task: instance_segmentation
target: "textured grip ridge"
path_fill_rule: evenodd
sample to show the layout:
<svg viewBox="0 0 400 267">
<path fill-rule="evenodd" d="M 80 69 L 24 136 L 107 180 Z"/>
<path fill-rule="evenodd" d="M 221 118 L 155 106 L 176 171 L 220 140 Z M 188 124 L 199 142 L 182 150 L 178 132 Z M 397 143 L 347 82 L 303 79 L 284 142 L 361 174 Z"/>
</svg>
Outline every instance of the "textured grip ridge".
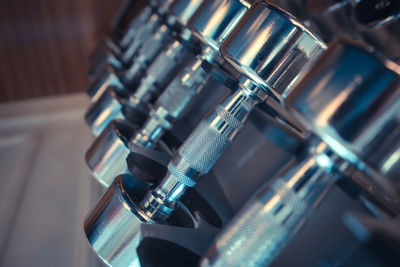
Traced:
<svg viewBox="0 0 400 267">
<path fill-rule="evenodd" d="M 236 129 L 240 129 L 243 127 L 243 123 L 238 120 L 232 115 L 225 110 L 222 105 L 218 105 L 215 110 L 220 117 L 233 128 Z"/>
<path fill-rule="evenodd" d="M 271 185 L 270 189 L 272 193 L 267 204 L 262 202 L 258 199 L 254 200 L 242 210 L 231 223 L 215 244 L 218 254 L 216 259 L 208 259 L 211 266 L 266 266 L 271 263 L 290 239 L 294 225 L 301 220 L 308 210 L 308 203 L 297 195 L 283 180 L 278 179 Z"/>
<path fill-rule="evenodd" d="M 187 139 L 182 146 L 178 150 L 179 155 L 183 158 L 195 169 L 203 174 L 208 173 L 215 163 L 229 146 L 231 142 L 226 136 L 222 135 L 214 129 L 210 127 L 207 121 L 203 120 Z"/>
<path fill-rule="evenodd" d="M 196 184 L 196 182 L 192 179 L 188 177 L 181 172 L 171 163 L 169 163 L 168 166 L 168 171 L 171 173 L 172 177 L 182 184 L 183 184 L 188 187 L 194 187 Z"/>
</svg>

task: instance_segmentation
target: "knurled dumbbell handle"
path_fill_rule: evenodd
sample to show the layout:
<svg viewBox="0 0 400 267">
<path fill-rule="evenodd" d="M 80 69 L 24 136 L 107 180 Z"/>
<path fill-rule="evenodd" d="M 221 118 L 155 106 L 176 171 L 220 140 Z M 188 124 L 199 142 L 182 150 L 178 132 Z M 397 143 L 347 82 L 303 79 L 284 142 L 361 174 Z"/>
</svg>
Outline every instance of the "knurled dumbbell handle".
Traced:
<svg viewBox="0 0 400 267">
<path fill-rule="evenodd" d="M 303 161 L 287 174 L 274 180 L 251 199 L 234 218 L 218 237 L 216 241 L 203 260 L 201 266 L 268 266 L 280 253 L 309 215 L 315 206 L 330 188 L 335 180 L 336 174 L 327 172 L 324 167 L 320 166 L 316 157 L 312 156 Z"/>
</svg>

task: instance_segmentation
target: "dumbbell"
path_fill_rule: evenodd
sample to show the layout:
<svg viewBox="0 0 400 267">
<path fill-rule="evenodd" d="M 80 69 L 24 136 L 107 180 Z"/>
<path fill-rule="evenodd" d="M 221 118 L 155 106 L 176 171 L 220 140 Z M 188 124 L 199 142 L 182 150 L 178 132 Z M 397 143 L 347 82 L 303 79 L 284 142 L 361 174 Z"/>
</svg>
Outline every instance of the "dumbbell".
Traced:
<svg viewBox="0 0 400 267">
<path fill-rule="evenodd" d="M 98 136 L 113 119 L 126 117 L 136 124 L 140 124 L 145 120 L 148 110 L 148 105 L 153 99 L 158 92 L 166 86 L 184 62 L 198 53 L 198 42 L 186 27 L 188 21 L 202 2 L 202 0 L 193 0 L 189 2 L 182 0 L 176 0 L 171 3 L 168 11 L 169 17 L 175 17 L 174 25 L 180 25 L 175 29 L 179 29 L 179 34 L 174 36 L 157 33 L 151 38 L 146 41 L 142 48 L 143 52 L 139 53 L 131 67 L 127 69 L 120 80 L 114 72 L 109 72 L 111 79 L 116 82 L 113 87 L 109 87 L 109 83 L 110 79 L 108 78 L 99 86 L 106 89 L 100 97 L 88 110 L 85 116 L 86 121 L 94 134 Z M 169 28 L 163 25 L 160 29 L 163 33 Z M 155 40 L 156 39 L 162 39 L 162 42 Z"/>
<path fill-rule="evenodd" d="M 341 41 L 333 43 L 314 65 L 285 101 L 288 107 L 313 135 L 309 138 L 307 146 L 296 165 L 278 176 L 260 190 L 241 210 L 221 233 L 202 261 L 202 266 L 228 266 L 232 264 L 239 266 L 269 266 L 299 230 L 313 210 L 322 200 L 324 196 L 338 179 L 364 174 L 376 188 L 380 188 L 387 198 L 398 197 L 399 179 L 400 169 L 398 153 L 400 146 L 398 135 L 399 130 L 400 84 L 400 66 L 388 60 L 373 54 L 361 46 Z"/>
<path fill-rule="evenodd" d="M 159 7 L 166 4 L 170 1 L 149 0 L 142 3 L 145 6 L 136 17 L 131 18 L 132 9 L 137 7 L 135 1 L 129 1 L 127 7 L 123 6 L 121 18 L 117 18 L 118 20 L 126 22 L 130 20 L 129 25 L 126 29 L 122 29 L 116 25 L 118 28 L 115 29 L 113 34 L 97 46 L 90 57 L 91 66 L 89 72 L 90 76 L 93 80 L 101 69 L 108 65 L 114 69 L 121 70 L 127 64 L 129 64 L 129 55 L 135 52 L 138 47 L 144 42 L 155 29 L 164 9 Z M 124 56 L 128 49 L 131 51 Z"/>
<path fill-rule="evenodd" d="M 100 182 L 108 187 L 116 176 L 127 171 L 126 158 L 135 145 L 155 148 L 165 131 L 171 129 L 174 121 L 183 116 L 188 107 L 192 105 L 197 96 L 205 86 L 216 86 L 215 82 L 210 80 L 210 74 L 202 68 L 207 64 L 207 70 L 215 73 L 214 77 L 227 76 L 223 82 L 226 86 L 232 86 L 233 82 L 232 78 L 235 77 L 234 70 L 229 68 L 219 54 L 219 47 L 251 5 L 244 2 L 235 0 L 225 1 L 205 0 L 188 24 L 188 27 L 200 42 L 201 53 L 197 57 L 193 57 L 167 87 L 155 103 L 150 112 L 150 117 L 141 129 L 123 130 L 129 127 L 126 123 L 115 121 L 111 123 L 95 141 L 86 154 L 86 161 L 92 173 Z"/>
<path fill-rule="evenodd" d="M 221 46 L 221 53 L 225 59 L 244 75 L 239 78 L 239 83 L 236 89 L 216 107 L 214 111 L 207 116 L 184 142 L 168 165 L 168 172 L 159 185 L 148 193 L 141 204 L 147 216 L 156 221 L 161 221 L 169 216 L 178 200 L 188 187 L 193 187 L 204 174 L 208 173 L 230 145 L 245 123 L 249 114 L 257 105 L 271 98 L 279 102 L 283 100 L 292 89 L 294 85 L 325 48 L 325 44 L 306 29 L 290 15 L 279 9 L 264 2 L 260 2 L 252 7 L 246 15 L 248 19 L 243 20 L 234 31 Z M 274 107 L 278 113 L 285 113 L 282 106 L 278 105 Z"/>
<path fill-rule="evenodd" d="M 110 35 L 106 37 L 98 44 L 89 57 L 91 65 L 92 66 L 98 63 L 103 56 L 110 51 L 115 54 L 119 54 L 126 49 L 127 46 L 134 35 L 134 31 L 139 27 L 145 23 L 152 13 L 151 5 L 155 7 L 159 2 L 147 3 L 143 2 L 139 4 L 135 1 L 129 0 L 125 0 L 121 5 L 117 13 L 113 19 L 112 31 Z"/>
<path fill-rule="evenodd" d="M 190 17 L 201 2 L 200 0 L 185 1 L 181 0 L 168 0 L 159 8 L 157 13 L 152 14 L 148 22 L 143 25 L 138 33 L 140 38 L 134 38 L 129 47 L 123 54 L 119 56 L 120 68 L 111 67 L 107 65 L 97 64 L 98 69 L 96 77 L 87 91 L 93 102 L 97 101 L 109 86 L 113 86 L 121 91 L 125 91 L 134 90 L 140 79 L 146 70 L 165 47 L 177 38 L 185 38 L 184 33 L 182 31 Z"/>
<path fill-rule="evenodd" d="M 238 131 L 246 117 L 255 104 L 267 98 L 267 90 L 275 90 L 274 97 L 280 96 L 285 97 L 295 83 L 302 77 L 303 73 L 325 48 L 324 44 L 309 32 L 291 16 L 283 11 L 262 1 L 254 4 L 239 23 L 232 33 L 222 45 L 220 50 L 225 59 L 229 60 L 238 70 L 244 72 L 237 89 L 230 97 L 224 100 L 208 118 L 214 118 L 210 126 L 206 125 L 208 120 L 204 120 L 179 150 L 174 159 L 169 165 L 169 173 L 156 188 L 145 190 L 135 201 L 115 197 L 121 210 L 131 214 L 131 218 L 118 219 L 113 217 L 113 225 L 128 225 L 123 229 L 109 225 L 99 231 L 85 231 L 88 239 L 95 251 L 104 259 L 112 259 L 117 251 L 126 255 L 132 252 L 137 245 L 134 241 L 140 236 L 138 230 L 144 225 L 167 224 L 176 207 L 181 207 L 181 198 L 184 192 L 190 192 L 190 187 L 196 184 L 198 178 L 201 174 L 198 170 L 206 173 L 221 155 Z M 118 178 L 111 185 L 106 194 L 108 198 L 126 191 Z M 101 201 L 94 212 L 103 211 L 100 217 L 107 218 L 114 211 L 108 210 L 109 204 Z M 176 159 L 188 159 L 186 152 L 192 150 L 194 157 L 189 159 L 193 166 L 179 164 L 175 167 Z M 119 239 L 111 246 L 102 238 L 111 235 Z M 92 229 L 89 225 L 99 225 L 102 220 L 94 219 L 87 222 L 85 229 Z M 206 134 L 198 135 L 199 131 Z M 101 249 L 106 246 L 109 250 Z M 223 131 L 218 133 L 215 129 Z"/>
</svg>

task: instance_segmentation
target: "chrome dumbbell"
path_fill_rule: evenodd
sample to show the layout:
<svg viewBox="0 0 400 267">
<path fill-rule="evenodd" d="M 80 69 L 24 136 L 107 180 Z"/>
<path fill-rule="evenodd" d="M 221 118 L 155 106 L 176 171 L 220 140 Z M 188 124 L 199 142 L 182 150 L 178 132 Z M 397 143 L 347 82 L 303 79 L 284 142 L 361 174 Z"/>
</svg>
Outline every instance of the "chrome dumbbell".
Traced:
<svg viewBox="0 0 400 267">
<path fill-rule="evenodd" d="M 108 65 L 113 69 L 120 70 L 129 65 L 130 55 L 134 54 L 146 38 L 148 38 L 152 33 L 160 22 L 163 10 L 162 4 L 168 4 L 168 1 L 165 1 L 152 0 L 141 3 L 145 6 L 138 15 L 130 19 L 129 25 L 126 30 L 115 29 L 115 33 L 111 37 L 107 38 L 95 49 L 90 58 L 91 66 L 89 72 L 90 77 L 95 80 L 101 69 Z M 137 4 L 134 0 L 129 2 L 127 7 L 123 6 L 122 16 L 119 20 L 128 21 L 132 13 L 131 9 L 136 8 Z M 88 91 L 89 95 L 93 97 Z"/>
<path fill-rule="evenodd" d="M 121 80 L 113 72 L 109 72 L 106 76 L 106 81 L 101 83 L 99 87 L 107 89 L 103 92 L 98 101 L 93 104 L 86 113 L 85 118 L 93 133 L 97 136 L 114 118 L 123 118 L 123 111 L 125 116 L 133 122 L 139 124 L 146 118 L 148 110 L 148 105 L 154 98 L 168 83 L 184 62 L 198 53 L 197 42 L 193 37 L 191 33 L 186 27 L 188 21 L 202 2 L 202 0 L 194 0 L 189 2 L 182 0 L 175 0 L 170 4 L 168 13 L 170 18 L 174 18 L 174 25 L 179 25 L 179 35 L 175 36 L 164 34 L 168 27 L 164 25 L 159 29 L 164 33 L 157 33 L 143 45 L 143 53 L 138 54 L 134 64 L 126 71 Z M 113 84 L 114 81 L 121 85 L 117 86 L 109 87 L 110 76 Z M 146 75 L 142 75 L 146 70 Z"/>
<path fill-rule="evenodd" d="M 219 47 L 240 20 L 250 5 L 236 0 L 230 1 L 224 1 L 206 0 L 188 23 L 188 27 L 200 41 L 201 53 L 189 61 L 186 66 L 173 80 L 159 97 L 150 112 L 150 117 L 141 129 L 132 130 L 123 134 L 121 130 L 122 125 L 118 122 L 111 123 L 96 140 L 86 154 L 86 160 L 90 169 L 95 177 L 108 187 L 116 176 L 127 171 L 125 159 L 130 152 L 129 146 L 133 146 L 156 147 L 164 132 L 172 128 L 173 122 L 183 116 L 188 107 L 192 104 L 196 97 L 205 86 L 215 86 L 215 82 L 209 80 L 211 75 L 203 69 L 202 64 L 208 64 L 208 69 L 215 68 L 223 72 L 229 72 L 228 67 L 224 67 L 224 61 L 219 54 Z M 227 77 L 234 77 L 235 73 L 225 73 Z M 216 12 L 223 9 L 224 15 Z M 212 25 L 219 25 L 217 28 Z"/>
<path fill-rule="evenodd" d="M 120 90 L 131 89 L 136 84 L 148 66 L 152 63 L 162 50 L 166 46 L 179 35 L 186 21 L 190 16 L 191 12 L 196 10 L 196 6 L 200 1 L 192 1 L 188 3 L 185 2 L 185 9 L 181 9 L 182 1 L 167 0 L 162 2 L 146 23 L 142 25 L 137 33 L 138 37 L 133 39 L 131 43 L 124 53 L 115 58 L 118 64 L 109 66 L 108 61 L 101 61 L 105 64 L 97 64 L 97 74 L 93 82 L 87 91 L 93 102 L 96 102 L 106 89 L 111 85 Z M 121 67 L 114 67 L 118 65 Z"/>
<path fill-rule="evenodd" d="M 186 140 L 174 156 L 168 167 L 168 172 L 158 187 L 148 193 L 142 203 L 143 208 L 147 210 L 147 216 L 157 221 L 161 221 L 173 211 L 173 207 L 188 187 L 193 187 L 204 174 L 208 173 L 230 145 L 245 123 L 249 114 L 259 103 L 264 102 L 270 97 L 279 101 L 286 97 L 297 81 L 325 48 L 324 44 L 287 13 L 262 1 L 253 6 L 242 21 L 221 47 L 221 53 L 232 65 L 244 74 L 240 79 L 240 83 L 235 91 L 221 102 L 211 114 L 206 117 Z M 285 113 L 279 105 L 275 107 L 281 113 Z"/>
<path fill-rule="evenodd" d="M 144 193 L 148 190 L 150 184 L 137 180 L 134 176 L 125 175 L 117 177 L 97 205 L 85 220 L 84 229 L 90 244 L 101 259 L 108 265 L 117 267 L 134 266 L 147 266 L 141 256 L 141 246 L 150 239 L 166 241 L 168 245 L 162 248 L 168 255 L 162 265 L 170 264 L 174 266 L 181 261 L 174 262 L 179 259 L 190 266 L 199 261 L 199 256 L 203 254 L 220 228 L 222 222 L 216 211 L 200 196 L 193 191 L 194 199 L 189 198 L 187 203 L 182 202 L 174 214 L 166 224 L 144 224 L 145 219 L 140 212 L 136 213 L 136 207 Z M 150 247 L 146 249 L 153 259 L 156 255 L 156 247 Z M 178 253 L 169 249 L 174 246 L 184 247 L 184 251 Z M 183 260 L 185 250 L 193 256 Z M 195 200 L 198 205 L 194 207 L 186 204 Z"/>
<path fill-rule="evenodd" d="M 393 189 L 398 188 L 399 158 L 395 156 L 399 149 L 399 141 L 397 137 L 400 99 L 400 67 L 389 61 L 372 54 L 360 47 L 350 43 L 336 42 L 330 46 L 286 100 L 286 103 L 296 116 L 314 135 L 310 137 L 307 148 L 295 166 L 282 174 L 262 188 L 235 217 L 219 236 L 202 261 L 202 266 L 228 266 L 233 263 L 238 266 L 269 266 L 297 232 L 315 207 L 338 179 L 362 173 L 385 193 L 385 198 L 396 195 Z"/>
<path fill-rule="evenodd" d="M 116 250 L 128 256 L 136 245 L 140 234 L 137 230 L 144 225 L 167 224 L 177 207 L 181 207 L 181 199 L 184 192 L 190 192 L 190 187 L 195 185 L 200 175 L 207 172 L 228 146 L 250 111 L 257 102 L 261 102 L 260 95 L 264 101 L 267 94 L 265 90 L 276 90 L 275 97 L 280 94 L 284 96 L 302 75 L 303 71 L 313 62 L 326 46 L 311 34 L 292 17 L 283 11 L 264 2 L 258 2 L 253 5 L 221 47 L 222 54 L 237 68 L 245 73 L 237 90 L 218 107 L 208 118 L 214 118 L 209 127 L 205 119 L 179 150 L 174 159 L 169 165 L 169 173 L 155 189 L 148 190 L 145 197 L 143 193 L 134 202 L 126 198 L 113 198 L 129 201 L 130 205 L 120 205 L 132 218 L 121 220 L 113 220 L 114 223 L 127 225 L 124 229 L 118 227 L 92 231 L 90 225 L 101 225 L 100 220 L 96 219 L 87 222 L 86 233 L 89 241 L 101 257 L 107 259 L 114 258 Z M 110 205 L 103 201 L 95 210 L 103 211 L 101 217 L 111 216 L 111 211 L 106 208 Z M 118 191 L 123 191 L 118 178 L 111 185 L 107 194 L 109 199 L 114 193 L 111 188 L 118 188 Z M 102 238 L 110 235 L 119 237 L 112 246 Z M 188 159 L 192 165 L 176 164 L 179 159 L 182 164 L 184 159 Z M 188 158 L 188 152 L 192 151 L 195 157 Z M 199 132 L 207 134 L 197 138 Z"/>
</svg>

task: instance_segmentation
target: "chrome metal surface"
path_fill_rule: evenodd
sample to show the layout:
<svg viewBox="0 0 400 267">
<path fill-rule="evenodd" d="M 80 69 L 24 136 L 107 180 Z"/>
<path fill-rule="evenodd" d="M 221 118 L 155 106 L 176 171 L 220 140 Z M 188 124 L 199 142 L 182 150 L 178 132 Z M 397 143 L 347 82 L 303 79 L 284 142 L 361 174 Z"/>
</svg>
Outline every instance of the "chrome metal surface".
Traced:
<svg viewBox="0 0 400 267">
<path fill-rule="evenodd" d="M 140 266 L 140 264 L 136 251 L 140 241 L 140 228 L 142 223 L 147 223 L 146 219 L 137 208 L 135 204 L 135 198 L 146 189 L 146 185 L 132 179 L 128 176 L 119 176 L 112 184 L 97 205 L 85 220 L 84 229 L 89 242 L 93 249 L 107 265 L 116 266 Z"/>
<path fill-rule="evenodd" d="M 367 168 L 360 168 L 359 162 L 354 162 L 351 153 L 357 153 L 356 158 L 361 160 L 373 154 L 375 159 L 387 159 L 387 154 L 392 155 L 392 151 L 377 153 L 376 137 L 380 143 L 391 139 L 392 131 L 387 131 L 387 125 L 393 125 L 393 120 L 397 121 L 397 113 L 400 96 L 398 73 L 393 71 L 399 68 L 391 62 L 384 60 L 353 44 L 336 42 L 330 46 L 286 100 L 288 105 L 298 114 L 297 118 L 325 142 L 316 137 L 311 138 L 307 150 L 298 164 L 280 175 L 255 195 L 217 239 L 202 262 L 202 266 L 225 266 L 238 263 L 238 267 L 247 264 L 253 266 L 270 266 L 305 223 L 311 212 L 322 199 L 335 180 L 348 174 L 349 164 L 355 164 L 368 175 L 374 176 Z M 362 64 L 355 68 L 354 62 Z M 397 147 L 396 141 L 393 145 Z M 345 141 L 346 145 L 341 144 Z"/>
<path fill-rule="evenodd" d="M 296 83 L 319 55 L 327 46 L 310 32 L 305 27 L 289 14 L 272 5 L 262 2 L 253 6 L 246 15 L 245 19 L 241 21 L 227 40 L 221 47 L 221 55 L 227 60 L 236 68 L 265 89 L 268 93 L 281 100 L 288 95 Z"/>
<path fill-rule="evenodd" d="M 123 99 L 119 96 L 115 88 L 109 87 L 102 95 L 97 102 L 92 104 L 89 108 L 85 115 L 85 120 L 92 132 L 95 136 L 99 136 L 101 133 L 113 119 L 123 119 L 122 108 L 123 102 L 122 104 Z"/>
<path fill-rule="evenodd" d="M 121 174 L 129 173 L 125 160 L 129 153 L 128 141 L 127 139 L 134 133 L 134 127 L 127 122 L 119 120 L 115 120 L 110 123 L 96 139 L 85 154 L 85 158 L 88 166 L 94 178 L 105 187 L 107 187 L 111 185 L 115 177 Z"/>
<path fill-rule="evenodd" d="M 227 1 L 206 1 L 200 6 L 198 10 L 190 20 L 188 24 L 189 29 L 193 32 L 194 35 L 204 43 L 212 47 L 213 49 L 218 50 L 221 44 L 230 33 L 250 7 L 250 3 L 248 1 L 240 0 L 229 0 Z"/>
<path fill-rule="evenodd" d="M 380 58 L 359 47 L 341 43 L 335 43 L 330 48 L 301 82 L 286 103 L 302 116 L 298 118 L 312 131 L 319 135 L 321 139 L 328 143 L 337 154 L 356 165 L 362 170 L 371 167 L 374 169 L 370 175 L 379 182 L 384 183 L 385 179 L 379 175 L 384 175 L 391 180 L 396 180 L 399 174 L 397 133 L 398 129 L 398 111 L 400 103 L 400 67 L 387 59 Z"/>
<path fill-rule="evenodd" d="M 249 114 L 257 104 L 265 101 L 268 96 L 264 82 L 258 83 L 262 78 L 254 71 L 252 75 L 241 68 L 249 78 L 243 77 L 239 86 L 232 94 L 224 99 L 216 109 L 205 118 L 180 147 L 168 167 L 168 172 L 158 187 L 148 193 L 141 205 L 145 206 L 152 199 L 154 193 L 162 196 L 159 210 L 155 209 L 151 216 L 155 218 L 168 216 L 163 210 L 163 205 L 170 208 L 181 196 L 187 187 L 194 186 L 201 176 L 209 172 L 214 165 L 227 149 L 244 124 Z M 288 18 L 288 14 L 262 2 L 252 6 L 241 22 L 221 47 L 221 51 L 238 46 L 237 36 L 242 42 L 246 39 L 246 46 L 251 47 L 251 41 L 256 45 L 260 46 L 260 42 L 264 41 L 268 43 L 269 38 L 274 39 L 288 40 L 291 35 L 287 33 L 286 28 L 293 33 L 298 31 L 300 40 L 306 39 L 307 46 L 311 46 L 311 53 L 306 51 L 301 65 L 293 64 L 283 64 L 285 67 L 283 75 L 271 75 L 280 79 L 275 80 L 283 94 L 288 91 L 280 86 L 286 85 L 289 89 L 299 75 L 298 71 L 305 71 L 309 64 L 316 59 L 326 46 L 311 35 L 304 34 L 305 30 L 294 21 L 294 25 Z M 269 74 L 266 70 L 272 70 L 278 66 L 283 68 L 282 64 L 270 59 L 275 57 L 279 59 L 279 55 L 284 56 L 298 50 L 297 43 L 298 38 L 294 38 L 296 44 L 284 42 L 273 49 L 264 50 L 265 53 L 258 53 L 257 66 L 249 65 L 257 70 L 261 65 L 260 74 Z M 229 56 L 228 60 L 233 64 L 237 62 L 244 62 L 246 51 L 244 54 L 236 53 L 237 59 Z M 270 24 L 267 37 L 264 36 L 264 22 L 270 22 L 270 20 L 285 23 L 281 24 L 275 22 Z M 242 29 L 248 34 L 262 37 L 262 39 L 256 38 L 252 39 L 242 35 Z M 171 184 L 168 180 L 173 180 L 176 186 L 163 188 L 164 184 Z M 267 59 L 262 61 L 261 56 Z M 259 63 L 263 61 L 266 65 Z M 298 58 L 302 55 L 298 53 Z"/>
<path fill-rule="evenodd" d="M 306 217 L 310 212 L 327 192 L 335 181 L 337 174 L 330 172 L 326 165 L 334 165 L 325 154 L 314 154 L 304 158 L 287 172 L 260 189 L 218 236 L 216 241 L 201 262 L 200 266 L 269 266 L 296 233 Z"/>
<path fill-rule="evenodd" d="M 207 60 L 212 62 L 217 61 L 214 57 L 219 57 L 218 51 L 220 46 L 225 39 L 231 32 L 243 16 L 249 7 L 249 3 L 237 1 L 203 1 L 202 4 L 191 18 L 188 26 L 198 39 L 202 41 L 203 48 L 201 54 L 197 58 L 193 58 L 184 70 L 178 74 L 161 95 L 150 113 L 150 119 L 146 122 L 141 131 L 140 130 L 131 142 L 149 147 L 154 145 L 167 129 L 171 128 L 174 121 L 181 117 L 203 88 L 209 77 L 201 66 L 203 60 Z M 213 17 L 209 18 L 210 14 L 218 18 Z"/>
<path fill-rule="evenodd" d="M 111 39 L 98 49 L 93 58 L 107 63 L 107 68 L 98 67 L 98 77 L 90 90 L 97 97 L 107 89 L 87 114 L 86 119 L 94 129 L 105 129 L 85 155 L 93 175 L 109 190 L 85 222 L 85 231 L 90 244 L 105 263 L 114 266 L 320 266 L 387 266 L 399 262 L 400 234 L 397 217 L 400 213 L 399 151 L 400 67 L 382 55 L 398 60 L 399 45 L 397 39 L 399 6 L 395 0 L 276 0 L 272 3 L 264 1 L 224 0 L 162 0 L 146 4 L 147 22 L 142 24 L 132 20 L 124 35 Z M 359 41 L 332 41 L 328 49 L 322 40 L 334 40 L 342 36 Z M 131 34 L 139 30 L 143 32 L 138 38 Z M 116 120 L 105 126 L 116 117 L 124 117 L 125 121 Z M 280 8 L 293 12 L 296 18 Z M 372 46 L 359 45 L 364 42 Z"/>
</svg>

